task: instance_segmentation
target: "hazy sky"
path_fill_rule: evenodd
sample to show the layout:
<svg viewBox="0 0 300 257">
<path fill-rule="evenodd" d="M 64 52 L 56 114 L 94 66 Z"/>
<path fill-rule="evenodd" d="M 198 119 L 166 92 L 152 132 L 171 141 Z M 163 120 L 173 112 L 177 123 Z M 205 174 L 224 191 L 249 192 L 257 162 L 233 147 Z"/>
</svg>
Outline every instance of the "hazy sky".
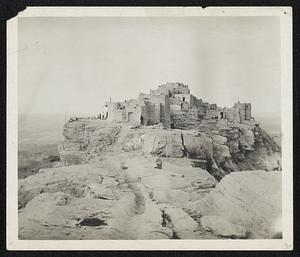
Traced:
<svg viewBox="0 0 300 257">
<path fill-rule="evenodd" d="M 98 113 L 105 102 L 111 97 L 113 101 L 135 98 L 142 92 L 148 93 L 150 89 L 166 82 L 178 81 L 190 85 L 191 93 L 207 102 L 230 107 L 237 101 L 252 103 L 253 112 L 280 112 L 280 35 L 279 18 L 273 17 L 204 17 L 190 18 L 176 17 L 128 18 L 113 17 L 108 18 L 19 18 L 19 91 L 19 112 L 40 113 Z"/>
</svg>

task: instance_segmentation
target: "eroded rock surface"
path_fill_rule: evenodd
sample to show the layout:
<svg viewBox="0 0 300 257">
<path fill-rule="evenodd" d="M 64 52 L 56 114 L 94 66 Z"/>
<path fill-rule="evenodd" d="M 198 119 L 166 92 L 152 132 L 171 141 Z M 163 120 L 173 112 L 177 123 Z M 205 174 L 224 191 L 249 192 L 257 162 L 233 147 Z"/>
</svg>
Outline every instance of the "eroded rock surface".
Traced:
<svg viewBox="0 0 300 257">
<path fill-rule="evenodd" d="M 281 158 L 280 147 L 261 128 L 243 124 L 237 124 L 230 127 L 215 127 L 214 129 L 198 131 L 194 130 L 162 130 L 140 129 L 137 131 L 131 131 L 124 139 L 123 149 L 126 151 L 140 151 L 145 154 L 163 157 L 181 158 L 185 156 L 194 159 L 205 161 L 206 165 L 205 169 L 219 180 L 227 174 L 234 171 L 245 170 L 255 170 L 260 169 L 269 171 L 276 170 L 281 170 Z"/>
<path fill-rule="evenodd" d="M 63 130 L 63 134 L 66 140 L 59 147 L 60 157 L 63 164 L 67 166 L 69 165 L 85 163 L 91 158 L 97 156 L 110 147 L 115 144 L 118 135 L 121 129 L 121 126 L 116 124 L 104 121 L 98 120 L 89 120 L 88 119 L 84 120 L 74 121 L 66 123 Z"/>
<path fill-rule="evenodd" d="M 281 216 L 282 209 L 281 194 L 281 172 L 273 171 L 269 172 L 263 171 L 243 171 L 230 173 L 221 180 L 213 190 L 202 199 L 193 203 L 188 207 L 197 212 L 202 216 L 219 216 L 237 225 L 241 226 L 250 233 L 249 236 L 253 238 L 272 238 L 274 232 L 274 225 Z M 217 218 L 215 221 L 211 217 L 209 221 L 211 225 L 212 230 L 216 230 L 212 227 L 217 227 L 219 222 Z M 208 223 L 207 219 L 205 222 Z"/>
<path fill-rule="evenodd" d="M 209 192 L 200 190 L 209 190 L 215 186 L 217 182 L 208 172 L 191 166 L 188 159 L 181 159 L 181 164 L 166 159 L 162 170 L 154 169 L 155 157 L 147 158 L 128 153 L 117 153 L 117 157 L 108 153 L 103 159 L 93 163 L 42 170 L 40 173 L 19 181 L 19 239 L 150 239 L 191 238 L 214 237 L 213 233 L 202 231 L 194 231 L 198 224 L 182 208 L 199 199 Z M 164 225 L 163 210 L 171 215 L 168 225 Z M 128 169 L 120 170 L 120 162 L 126 158 Z M 184 226 L 184 220 L 188 220 L 193 225 L 193 229 Z"/>
<path fill-rule="evenodd" d="M 64 129 L 65 142 L 60 148 L 60 154 L 64 167 L 41 170 L 38 174 L 19 180 L 19 239 L 165 239 L 240 238 L 272 238 L 273 220 L 279 218 L 281 211 L 281 172 L 271 171 L 275 169 L 280 170 L 280 147 L 258 127 L 254 128 L 243 124 L 225 128 L 217 127 L 210 129 L 189 130 L 146 128 L 132 129 L 127 125 L 95 120 L 80 120 L 67 123 Z M 155 169 L 157 156 L 162 160 L 162 169 Z M 249 169 L 254 171 L 235 172 Z"/>
<path fill-rule="evenodd" d="M 205 216 L 200 219 L 202 227 L 206 230 L 211 231 L 215 234 L 215 235 L 234 239 L 237 238 L 242 239 L 247 237 L 247 233 L 246 229 L 239 225 L 230 222 L 224 218 L 220 216 Z"/>
</svg>

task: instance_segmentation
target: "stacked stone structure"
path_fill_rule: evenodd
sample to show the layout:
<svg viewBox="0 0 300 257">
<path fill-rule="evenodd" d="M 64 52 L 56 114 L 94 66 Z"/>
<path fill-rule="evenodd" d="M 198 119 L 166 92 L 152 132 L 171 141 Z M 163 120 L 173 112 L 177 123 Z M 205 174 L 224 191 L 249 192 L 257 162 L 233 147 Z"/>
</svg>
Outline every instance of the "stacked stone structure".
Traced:
<svg viewBox="0 0 300 257">
<path fill-rule="evenodd" d="M 248 124 L 253 121 L 251 114 L 251 104 L 236 102 L 232 108 L 223 108 L 216 105 L 205 102 L 191 94 L 188 86 L 178 82 L 169 82 L 163 85 L 159 85 L 157 89 L 150 90 L 149 94 L 141 93 L 137 99 L 127 100 L 123 102 L 109 102 L 105 104 L 108 110 L 108 120 L 118 122 L 127 122 L 134 125 L 142 125 L 146 126 L 150 125 L 161 124 L 167 128 L 190 129 L 197 128 L 201 125 L 219 124 L 223 126 L 227 126 L 233 124 L 239 124 L 241 123 Z"/>
</svg>

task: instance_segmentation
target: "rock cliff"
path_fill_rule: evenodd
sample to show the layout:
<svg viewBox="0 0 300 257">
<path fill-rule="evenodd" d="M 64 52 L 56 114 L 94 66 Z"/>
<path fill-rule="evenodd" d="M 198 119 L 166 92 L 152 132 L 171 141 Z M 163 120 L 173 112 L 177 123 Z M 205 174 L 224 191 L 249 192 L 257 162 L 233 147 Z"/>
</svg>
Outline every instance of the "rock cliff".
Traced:
<svg viewBox="0 0 300 257">
<path fill-rule="evenodd" d="M 227 174 L 234 171 L 245 170 L 281 170 L 281 161 L 280 146 L 262 129 L 258 126 L 253 126 L 242 124 L 238 124 L 228 127 L 213 127 L 203 126 L 198 130 L 183 130 L 175 129 L 171 130 L 143 128 L 137 129 L 128 129 L 121 141 L 121 148 L 126 151 L 139 151 L 145 154 L 164 157 L 180 158 L 186 156 L 196 160 L 195 165 L 200 162 L 201 167 L 203 167 L 219 180 Z M 64 129 L 65 142 L 59 148 L 61 159 L 64 165 L 85 163 L 90 159 L 99 156 L 104 152 L 108 150 L 115 144 L 122 127 L 122 126 L 115 123 L 89 120 L 66 122 Z"/>
</svg>

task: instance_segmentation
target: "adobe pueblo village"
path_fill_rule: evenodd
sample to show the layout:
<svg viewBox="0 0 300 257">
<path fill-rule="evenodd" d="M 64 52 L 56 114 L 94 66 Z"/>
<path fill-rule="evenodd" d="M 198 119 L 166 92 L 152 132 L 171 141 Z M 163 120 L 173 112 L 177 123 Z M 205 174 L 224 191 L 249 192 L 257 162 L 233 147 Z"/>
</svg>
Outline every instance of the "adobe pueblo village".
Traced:
<svg viewBox="0 0 300 257">
<path fill-rule="evenodd" d="M 251 103 L 234 102 L 232 107 L 220 107 L 215 103 L 207 103 L 193 95 L 187 85 L 178 82 L 162 84 L 148 94 L 142 93 L 135 99 L 116 102 L 109 100 L 104 104 L 106 109 L 97 117 L 74 117 L 65 123 L 63 130 L 65 141 L 59 146 L 60 162 L 56 168 L 42 169 L 37 174 L 19 180 L 19 239 L 28 239 L 153 239 L 258 239 L 281 238 L 281 148 L 254 118 L 251 113 Z"/>
<path fill-rule="evenodd" d="M 204 102 L 191 94 L 188 86 L 180 83 L 166 83 L 168 84 L 158 86 L 158 89 L 150 90 L 149 94 L 141 93 L 138 99 L 126 100 L 123 102 L 109 102 L 104 105 L 109 108 L 105 117 L 112 121 L 121 122 L 127 122 L 136 125 L 149 125 L 162 124 L 164 128 L 189 129 L 197 129 L 200 125 L 209 124 L 222 124 L 226 126 L 230 123 L 249 123 L 251 119 L 251 103 L 236 103 L 233 108 L 220 108 L 215 104 L 211 104 Z"/>
</svg>

